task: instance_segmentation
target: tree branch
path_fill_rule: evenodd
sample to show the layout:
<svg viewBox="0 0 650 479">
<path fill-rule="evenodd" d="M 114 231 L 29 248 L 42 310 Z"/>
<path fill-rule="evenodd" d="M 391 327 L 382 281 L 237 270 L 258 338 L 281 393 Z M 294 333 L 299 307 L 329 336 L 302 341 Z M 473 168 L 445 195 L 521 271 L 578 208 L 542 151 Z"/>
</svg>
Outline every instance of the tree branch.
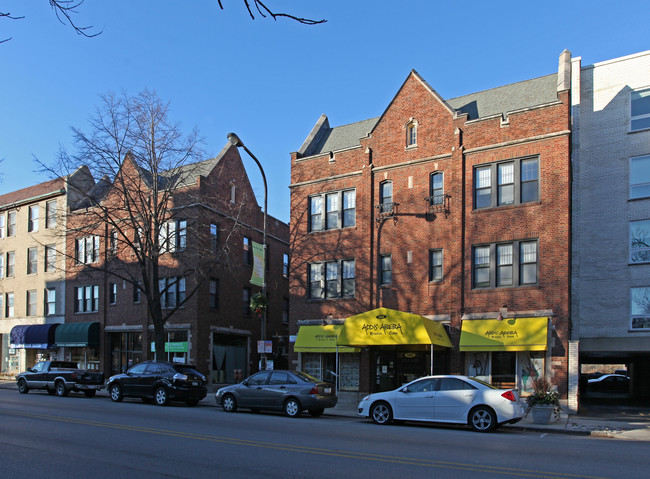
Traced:
<svg viewBox="0 0 650 479">
<path fill-rule="evenodd" d="M 325 23 L 328 21 L 324 19 L 316 20 L 304 18 L 285 13 L 278 13 L 274 12 L 269 8 L 260 0 L 252 0 L 255 8 L 261 17 L 266 18 L 265 12 L 277 21 L 278 17 L 282 17 L 290 19 L 306 25 L 313 25 Z M 243 0 L 251 19 L 255 20 L 255 16 L 248 0 Z M 222 0 L 218 0 L 219 5 L 222 10 L 224 9 L 222 2 Z"/>
</svg>

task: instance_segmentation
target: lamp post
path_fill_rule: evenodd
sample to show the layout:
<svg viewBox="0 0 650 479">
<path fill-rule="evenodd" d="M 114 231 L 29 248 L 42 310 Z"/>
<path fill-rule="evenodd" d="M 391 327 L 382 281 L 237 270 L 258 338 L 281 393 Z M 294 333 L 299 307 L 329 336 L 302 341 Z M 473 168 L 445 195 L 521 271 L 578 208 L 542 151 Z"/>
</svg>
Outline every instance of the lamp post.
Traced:
<svg viewBox="0 0 650 479">
<path fill-rule="evenodd" d="M 266 298 L 266 283 L 267 239 L 267 209 L 268 193 L 267 182 L 263 167 L 260 162 L 251 151 L 247 148 L 236 134 L 231 132 L 227 136 L 230 143 L 234 146 L 243 148 L 246 152 L 255 162 L 259 168 L 262 176 L 264 187 L 264 200 L 263 223 L 263 243 L 264 263 L 262 266 L 263 277 L 262 292 L 263 297 Z M 263 350 L 261 354 L 261 369 L 265 371 L 267 365 L 265 348 L 266 334 L 266 309 L 263 309 L 261 317 L 261 339 L 263 346 Z"/>
</svg>

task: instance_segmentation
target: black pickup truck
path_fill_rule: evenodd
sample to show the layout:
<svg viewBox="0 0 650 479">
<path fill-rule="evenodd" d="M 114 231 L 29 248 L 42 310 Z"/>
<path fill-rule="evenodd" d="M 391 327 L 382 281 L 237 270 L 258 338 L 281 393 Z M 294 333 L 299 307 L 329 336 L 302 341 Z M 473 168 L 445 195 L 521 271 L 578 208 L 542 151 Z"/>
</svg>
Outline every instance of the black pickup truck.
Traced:
<svg viewBox="0 0 650 479">
<path fill-rule="evenodd" d="M 97 390 L 102 389 L 104 382 L 104 377 L 103 373 L 96 371 L 82 370 L 78 369 L 76 363 L 67 361 L 40 361 L 32 368 L 28 368 L 26 372 L 22 373 L 17 376 L 18 392 L 25 394 L 31 389 L 46 389 L 49 394 L 61 396 L 66 396 L 70 391 L 79 392 L 83 392 L 87 397 L 91 397 L 95 396 Z"/>
</svg>

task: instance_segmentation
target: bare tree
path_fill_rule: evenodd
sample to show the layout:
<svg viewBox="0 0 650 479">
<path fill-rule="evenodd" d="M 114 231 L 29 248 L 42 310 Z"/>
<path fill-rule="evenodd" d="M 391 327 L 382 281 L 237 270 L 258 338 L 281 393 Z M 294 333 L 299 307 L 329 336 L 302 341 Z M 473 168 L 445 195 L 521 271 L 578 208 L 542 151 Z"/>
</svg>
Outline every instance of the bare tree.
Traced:
<svg viewBox="0 0 650 479">
<path fill-rule="evenodd" d="M 51 7 L 54 11 L 57 18 L 61 23 L 70 25 L 76 33 L 85 37 L 90 38 L 100 35 L 102 31 L 91 33 L 93 26 L 81 26 L 77 24 L 73 17 L 78 13 L 78 8 L 83 4 L 85 0 L 48 0 Z M 243 0 L 251 19 L 255 20 L 254 10 L 263 18 L 269 16 L 275 20 L 279 18 L 287 18 L 306 25 L 313 25 L 327 23 L 325 19 L 318 20 L 310 19 L 282 12 L 276 12 L 271 10 L 265 3 L 260 0 Z M 15 20 L 24 19 L 24 16 L 15 16 L 8 12 L 0 12 L 0 18 L 3 18 Z M 12 39 L 11 37 L 0 41 L 1 44 Z M 219 6 L 223 11 L 222 0 L 218 0 Z"/>
<path fill-rule="evenodd" d="M 129 283 L 138 289 L 147 307 L 147 315 L 154 328 L 156 351 L 162 352 L 166 341 L 165 324 L 197 291 L 217 267 L 223 268 L 228 262 L 229 238 L 240 225 L 238 219 L 243 203 L 236 205 L 222 198 L 225 188 L 217 188 L 220 159 L 199 161 L 203 156 L 200 139 L 196 131 L 183 135 L 178 124 L 170 122 L 168 105 L 164 103 L 152 91 L 145 91 L 134 97 L 107 94 L 91 120 L 89 133 L 73 127 L 76 151 L 73 155 L 61 150 L 57 164 L 45 167 L 63 178 L 75 170 L 76 186 L 68 192 L 76 198 L 67 215 L 66 246 L 62 252 L 67 258 L 67 278 L 76 279 L 110 277 Z M 217 242 L 202 218 L 207 212 L 227 218 L 228 227 L 218 233 L 223 237 Z M 79 165 L 84 165 L 88 181 L 80 181 Z M 225 150 L 225 154 L 238 154 L 234 148 Z"/>
</svg>

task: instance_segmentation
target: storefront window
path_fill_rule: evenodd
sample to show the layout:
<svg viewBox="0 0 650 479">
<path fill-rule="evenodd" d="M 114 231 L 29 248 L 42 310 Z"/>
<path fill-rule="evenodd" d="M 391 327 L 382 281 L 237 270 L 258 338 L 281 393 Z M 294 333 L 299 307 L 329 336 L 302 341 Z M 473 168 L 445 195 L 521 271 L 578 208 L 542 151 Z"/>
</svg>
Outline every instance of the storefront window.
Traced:
<svg viewBox="0 0 650 479">
<path fill-rule="evenodd" d="M 492 352 L 492 385 L 502 388 L 514 388 L 516 385 L 516 354 L 513 352 Z"/>
<path fill-rule="evenodd" d="M 111 374 L 119 374 L 123 369 L 127 369 L 143 360 L 142 353 L 142 334 L 139 332 L 120 332 L 120 333 L 110 333 L 111 355 Z"/>
<path fill-rule="evenodd" d="M 232 384 L 240 382 L 249 375 L 248 360 L 247 358 L 248 340 L 247 336 L 243 336 L 215 333 L 213 339 L 213 356 L 211 376 L 214 384 Z"/>
</svg>

